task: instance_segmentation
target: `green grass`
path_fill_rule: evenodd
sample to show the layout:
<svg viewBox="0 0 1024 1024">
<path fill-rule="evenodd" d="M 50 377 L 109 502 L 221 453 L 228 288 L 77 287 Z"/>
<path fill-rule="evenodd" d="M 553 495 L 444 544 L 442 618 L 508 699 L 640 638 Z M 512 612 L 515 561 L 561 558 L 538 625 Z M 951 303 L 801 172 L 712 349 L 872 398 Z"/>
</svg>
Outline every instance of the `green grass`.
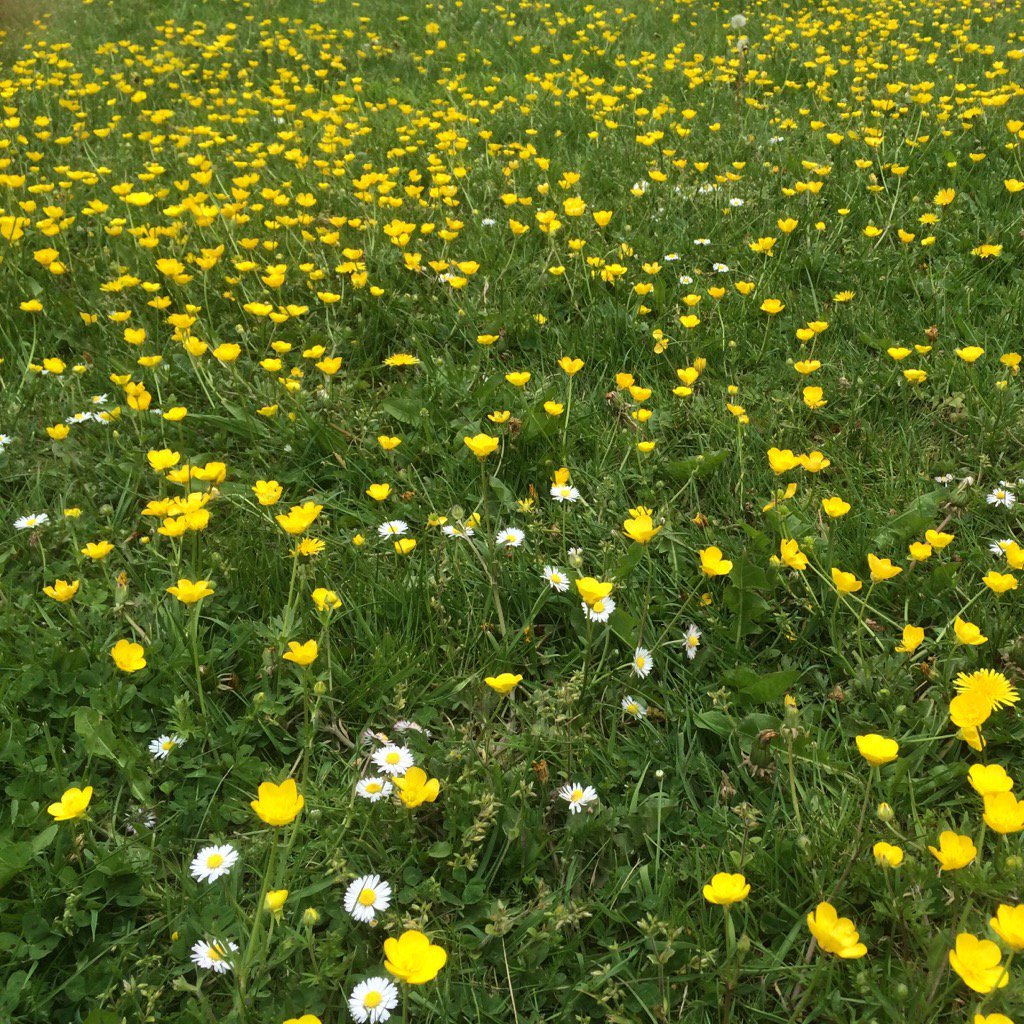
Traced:
<svg viewBox="0 0 1024 1024">
<path fill-rule="evenodd" d="M 0 520 L 0 1018 L 14 1022 L 218 1021 L 275 1024 L 309 1013 L 338 1024 L 355 983 L 384 972 L 383 939 L 417 927 L 449 953 L 436 980 L 403 989 L 400 1013 L 417 1022 L 958 1022 L 1024 1013 L 1017 976 L 992 996 L 972 992 L 948 966 L 958 933 L 995 938 L 987 922 L 1024 884 L 1019 832 L 995 835 L 966 773 L 977 761 L 1015 768 L 1023 732 L 1012 707 L 984 722 L 985 751 L 971 751 L 949 719 L 956 675 L 989 668 L 1021 681 L 1024 627 L 1018 591 L 996 596 L 981 579 L 1014 566 L 988 546 L 1023 534 L 1019 510 L 985 502 L 994 487 L 1024 477 L 1020 323 L 1024 226 L 1021 4 L 758 4 L 748 9 L 741 55 L 730 9 L 700 2 L 334 4 L 214 2 L 202 7 L 66 2 L 4 22 L 0 95 Z M 441 793 L 416 809 L 356 797 L 379 738 L 405 743 Z M 804 919 L 826 899 L 856 924 L 868 955 L 845 961 L 818 949 Z M 577 593 L 549 589 L 543 567 L 614 582 L 612 619 L 588 626 Z M 270 829 L 249 808 L 262 781 L 296 778 L 306 806 L 293 825 Z M 209 524 L 172 538 L 147 502 L 208 491 Z M 347 885 L 368 872 L 391 882 L 393 903 L 370 927 L 344 911 Z M 324 508 L 307 533 L 324 551 L 299 559 L 273 516 L 310 499 Z M 928 848 L 945 828 L 976 838 L 980 854 L 968 868 L 941 873 Z M 193 467 L 224 463 L 225 479 L 176 484 L 151 468 L 146 454 L 168 448 Z M 230 842 L 241 856 L 228 876 L 204 885 L 188 873 L 199 849 Z M 743 872 L 752 891 L 727 914 L 701 896 L 717 871 Z M 215 937 L 242 947 L 227 975 L 194 969 L 192 944 Z M 870 771 L 853 739 L 870 732 L 899 740 L 899 760 Z M 95 787 L 86 816 L 56 823 L 46 810 L 69 786 Z M 772 472 L 770 448 L 825 454 L 827 469 Z M 644 505 L 661 529 L 648 546 L 623 535 L 627 510 Z M 212 580 L 214 595 L 187 607 L 166 592 L 179 578 Z M 143 645 L 146 668 L 119 672 L 109 653 L 120 638 Z M 600 799 L 575 816 L 556 792 L 568 782 L 594 786 Z M 289 641 L 315 640 L 320 654 L 308 669 L 282 660 Z M 400 556 L 376 528 L 403 519 L 416 548 Z M 701 575 L 699 551 L 715 544 L 733 566 L 720 578 Z M 810 561 L 803 572 L 778 564 L 781 540 L 795 539 Z M 956 535 L 924 561 L 908 551 L 932 529 Z M 880 869 L 870 851 L 882 839 L 905 850 L 898 869 Z M 307 307 L 279 324 L 244 309 L 251 303 Z M 501 439 L 497 452 L 478 461 L 462 440 L 481 431 Z M 54 439 L 45 429 L 99 408 L 108 416 Z M 549 488 L 564 465 L 581 499 L 556 504 Z M 279 921 L 258 908 L 265 887 L 290 891 Z M 903 568 L 891 582 L 870 583 L 869 552 Z M 271 509 L 255 501 L 256 480 L 278 480 L 284 497 Z M 983 646 L 956 642 L 957 615 L 982 628 Z M 309 596 L 319 586 L 338 592 L 340 609 L 320 614 Z M 512 525 L 526 534 L 521 549 L 499 551 L 494 534 Z M 524 678 L 503 698 L 483 681 L 506 670 Z M 831 569 L 855 572 L 864 588 L 838 595 Z M 57 579 L 81 581 L 67 604 L 43 593 Z M 906 623 L 926 630 L 914 653 L 896 651 Z M 162 734 L 186 740 L 161 761 L 147 747 Z M 344 361 L 332 377 L 315 368 L 314 346 Z M 655 659 L 646 679 L 630 671 L 638 645 Z M 127 384 L 144 383 L 152 408 L 132 409 Z M 837 494 L 853 508 L 832 521 L 820 501 Z M 391 241 L 395 220 L 416 225 L 406 246 Z M 115 545 L 102 562 L 80 551 L 99 539 Z M 442 533 L 479 515 L 471 541 Z M 16 531 L 15 519 L 42 511 L 48 525 Z M 641 721 L 621 709 L 627 694 L 650 708 Z M 238 361 L 220 363 L 209 350 L 237 343 Z M 822 387 L 827 406 L 808 408 L 807 386 Z M 690 396 L 673 392 L 702 359 Z M 558 359 L 585 360 L 571 384 Z M 686 656 L 690 624 L 702 633 L 695 658 Z M 562 225 L 546 235 L 535 215 L 547 211 Z M 379 504 L 365 490 L 386 481 L 392 494 Z M 186 407 L 177 423 L 152 412 Z"/>
</svg>

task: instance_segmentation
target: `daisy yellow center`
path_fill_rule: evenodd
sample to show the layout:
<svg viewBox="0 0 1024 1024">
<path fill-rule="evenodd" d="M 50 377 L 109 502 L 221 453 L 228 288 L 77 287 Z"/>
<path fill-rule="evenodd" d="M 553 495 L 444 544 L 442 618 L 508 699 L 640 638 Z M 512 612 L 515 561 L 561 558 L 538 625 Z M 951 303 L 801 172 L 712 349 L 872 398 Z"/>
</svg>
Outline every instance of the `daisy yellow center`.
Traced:
<svg viewBox="0 0 1024 1024">
<path fill-rule="evenodd" d="M 214 853 L 207 858 L 207 868 L 218 868 L 223 864 L 224 858 L 220 853 Z"/>
<path fill-rule="evenodd" d="M 161 746 L 161 750 L 169 751 L 173 749 L 175 745 L 174 741 L 170 740 L 162 742 Z"/>
<path fill-rule="evenodd" d="M 367 785 L 366 790 L 369 793 L 373 794 L 381 792 L 382 788 L 381 784 L 377 782 L 372 782 Z"/>
<path fill-rule="evenodd" d="M 223 952 L 217 945 L 210 945 L 208 952 L 208 958 L 214 961 L 220 961 L 224 959 Z"/>
<path fill-rule="evenodd" d="M 576 802 L 582 799 L 583 795 L 583 789 L 577 788 L 572 791 L 571 796 L 572 801 Z"/>
<path fill-rule="evenodd" d="M 603 600 L 598 600 L 593 604 L 592 609 L 596 614 L 601 614 L 605 609 L 605 605 Z"/>
<path fill-rule="evenodd" d="M 561 583 L 563 580 L 562 576 L 556 573 L 551 575 L 551 581 L 557 583 Z"/>
<path fill-rule="evenodd" d="M 699 640 L 695 637 L 688 637 L 686 641 L 688 646 L 693 647 L 697 646 Z"/>
<path fill-rule="evenodd" d="M 643 656 L 638 656 L 635 663 L 637 667 L 642 669 L 646 664 L 646 658 L 642 657 Z"/>
<path fill-rule="evenodd" d="M 376 900 L 376 892 L 371 888 L 364 888 L 360 893 L 358 897 L 358 902 L 363 906 L 372 906 Z"/>
<path fill-rule="evenodd" d="M 627 711 L 634 713 L 638 712 L 638 707 L 636 703 L 631 702 L 627 706 Z"/>
<path fill-rule="evenodd" d="M 364 1008 L 371 1009 L 376 1008 L 382 1002 L 383 998 L 382 994 L 378 990 L 373 990 L 364 996 Z"/>
<path fill-rule="evenodd" d="M 395 752 L 390 752 L 386 757 L 387 764 L 394 765 L 400 762 L 400 755 Z"/>
</svg>

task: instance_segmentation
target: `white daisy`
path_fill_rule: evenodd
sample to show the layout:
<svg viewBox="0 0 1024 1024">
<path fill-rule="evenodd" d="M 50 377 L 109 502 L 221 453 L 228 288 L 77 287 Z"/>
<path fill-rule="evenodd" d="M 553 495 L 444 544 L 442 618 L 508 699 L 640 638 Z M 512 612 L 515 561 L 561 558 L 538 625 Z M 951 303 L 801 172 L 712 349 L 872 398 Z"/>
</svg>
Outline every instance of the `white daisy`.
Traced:
<svg viewBox="0 0 1024 1024">
<path fill-rule="evenodd" d="M 13 438 L 9 435 L 0 433 L 0 452 L 4 451 L 8 445 L 12 442 Z"/>
<path fill-rule="evenodd" d="M 399 536 L 405 534 L 409 528 L 407 522 L 400 520 L 382 522 L 377 531 L 380 537 L 386 537 Z"/>
<path fill-rule="evenodd" d="M 730 267 L 724 263 L 713 263 L 713 270 L 719 273 L 727 273 L 730 271 Z"/>
<path fill-rule="evenodd" d="M 663 258 L 665 262 L 674 262 L 679 261 L 680 257 L 679 253 L 674 252 L 665 254 Z"/>
<path fill-rule="evenodd" d="M 224 942 L 216 939 L 211 942 L 200 940 L 193 945 L 191 959 L 200 968 L 211 970 L 219 974 L 226 973 L 232 969 L 231 954 L 238 952 L 238 945 L 233 942 Z"/>
<path fill-rule="evenodd" d="M 388 744 L 378 750 L 373 754 L 371 759 L 381 772 L 390 775 L 404 775 L 407 770 L 415 764 L 412 752 L 406 747 L 393 744 Z"/>
<path fill-rule="evenodd" d="M 356 790 L 357 795 L 372 802 L 377 802 L 390 796 L 393 791 L 393 787 L 390 781 L 374 777 L 369 777 L 361 780 L 357 783 Z"/>
<path fill-rule="evenodd" d="M 1003 539 L 992 542 L 989 546 L 989 550 L 994 556 L 999 557 L 1003 556 L 1014 540 L 1008 538 Z"/>
<path fill-rule="evenodd" d="M 943 485 L 951 483 L 953 481 L 954 477 L 952 473 L 948 473 L 934 477 L 935 482 Z"/>
<path fill-rule="evenodd" d="M 181 745 L 185 742 L 182 737 L 175 735 L 174 736 L 162 735 L 156 739 L 152 740 L 148 747 L 149 752 L 155 759 L 166 759 L 171 751 L 176 747 Z"/>
<path fill-rule="evenodd" d="M 389 980 L 382 977 L 373 977 L 358 984 L 349 996 L 348 1004 L 350 1013 L 357 1024 L 375 1024 L 388 1020 L 398 1003 L 398 988 Z"/>
<path fill-rule="evenodd" d="M 101 394 L 93 395 L 90 400 L 95 405 L 102 405 L 108 403 L 108 395 L 105 393 Z"/>
<path fill-rule="evenodd" d="M 566 592 L 569 587 L 569 581 L 564 571 L 554 566 L 546 565 L 543 570 L 542 576 L 553 590 L 560 593 Z"/>
<path fill-rule="evenodd" d="M 394 724 L 394 729 L 399 732 L 410 731 L 414 731 L 423 735 L 429 739 L 431 735 L 430 730 L 411 720 L 400 720 Z"/>
<path fill-rule="evenodd" d="M 212 883 L 230 872 L 238 858 L 238 851 L 229 844 L 217 846 L 210 846 L 202 849 L 192 862 L 190 867 L 190 871 L 195 881 Z"/>
<path fill-rule="evenodd" d="M 610 597 L 606 597 L 597 601 L 593 605 L 589 605 L 585 602 L 581 602 L 582 608 L 585 614 L 591 622 L 606 623 L 615 609 L 616 605 L 614 599 Z"/>
<path fill-rule="evenodd" d="M 70 425 L 78 425 L 84 423 L 91 422 L 94 417 L 92 411 L 81 411 L 83 412 L 78 412 L 65 419 L 65 424 Z"/>
<path fill-rule="evenodd" d="M 384 912 L 390 904 L 392 893 L 391 886 L 377 875 L 368 875 L 355 879 L 347 889 L 344 900 L 345 909 L 355 920 L 365 923 L 372 922 L 378 912 Z"/>
<path fill-rule="evenodd" d="M 649 650 L 642 647 L 636 647 L 632 661 L 633 674 L 641 678 L 645 678 L 650 674 L 653 669 L 653 660 Z"/>
<path fill-rule="evenodd" d="M 684 636 L 686 653 L 688 659 L 693 660 L 696 656 L 699 647 L 702 634 L 695 624 L 691 623 L 688 628 Z"/>
<path fill-rule="evenodd" d="M 678 283 L 682 285 L 691 285 L 693 282 L 693 278 L 688 275 L 681 275 L 678 280 Z"/>
<path fill-rule="evenodd" d="M 499 547 L 518 548 L 522 546 L 525 539 L 525 532 L 519 528 L 511 527 L 500 530 L 496 536 L 496 543 Z"/>
<path fill-rule="evenodd" d="M 708 238 L 696 238 L 693 244 L 697 246 L 710 246 L 712 241 Z"/>
<path fill-rule="evenodd" d="M 13 525 L 16 530 L 34 529 L 45 525 L 49 523 L 49 516 L 45 513 L 38 513 L 20 517 L 16 519 Z"/>
<path fill-rule="evenodd" d="M 492 227 L 496 225 L 496 220 L 493 218 L 487 217 L 482 219 L 481 224 L 485 227 Z"/>
<path fill-rule="evenodd" d="M 1005 487 L 1000 486 L 993 489 L 987 496 L 986 500 L 989 505 L 1003 507 L 1008 509 L 1013 507 L 1016 502 L 1016 498 L 1012 491 Z"/>
<path fill-rule="evenodd" d="M 730 207 L 737 208 L 744 206 L 744 200 L 740 198 L 734 197 L 729 200 Z"/>
<path fill-rule="evenodd" d="M 559 503 L 567 502 L 574 503 L 579 499 L 579 492 L 575 487 L 565 484 L 556 484 L 551 487 L 550 493 L 552 498 Z"/>
<path fill-rule="evenodd" d="M 593 786 L 584 786 L 578 783 L 569 783 L 559 789 L 558 796 L 568 802 L 570 815 L 581 812 L 585 806 L 597 800 L 599 796 Z"/>
<path fill-rule="evenodd" d="M 628 714 L 638 719 L 642 719 L 646 717 L 648 713 L 647 706 L 643 704 L 633 696 L 628 695 L 622 698 L 621 704 L 622 710 Z"/>
</svg>

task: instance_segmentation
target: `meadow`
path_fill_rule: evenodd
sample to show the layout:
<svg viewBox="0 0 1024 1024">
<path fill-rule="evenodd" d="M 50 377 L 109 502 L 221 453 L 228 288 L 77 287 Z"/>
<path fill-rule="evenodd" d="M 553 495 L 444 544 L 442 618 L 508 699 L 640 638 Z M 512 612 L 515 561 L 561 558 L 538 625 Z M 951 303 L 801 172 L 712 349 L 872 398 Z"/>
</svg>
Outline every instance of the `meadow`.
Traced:
<svg viewBox="0 0 1024 1024">
<path fill-rule="evenodd" d="M 53 0 L 4 10 L 0 51 L 0 1019 L 11 1024 L 337 1024 L 341 1022 L 1003 1024 L 1024 1020 L 1024 925 L 1019 690 L 1024 674 L 1024 391 L 1024 2 L 989 2 L 601 0 L 216 0 L 143 5 L 123 0 Z"/>
</svg>

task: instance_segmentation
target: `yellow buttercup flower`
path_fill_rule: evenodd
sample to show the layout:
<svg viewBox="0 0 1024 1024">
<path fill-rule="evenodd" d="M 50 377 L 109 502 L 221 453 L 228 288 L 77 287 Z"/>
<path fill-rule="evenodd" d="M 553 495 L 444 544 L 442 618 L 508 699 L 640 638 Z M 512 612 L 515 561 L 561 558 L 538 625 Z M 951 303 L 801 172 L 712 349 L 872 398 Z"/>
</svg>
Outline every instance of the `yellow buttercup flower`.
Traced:
<svg viewBox="0 0 1024 1024">
<path fill-rule="evenodd" d="M 208 580 L 198 580 L 194 582 L 182 577 L 176 585 L 166 588 L 166 592 L 171 594 L 179 601 L 185 604 L 193 604 L 215 593 Z"/>
<path fill-rule="evenodd" d="M 821 504 L 823 509 L 828 516 L 833 519 L 842 517 L 850 511 L 851 505 L 839 497 L 834 496 L 822 500 Z"/>
<path fill-rule="evenodd" d="M 84 815 L 90 803 L 93 793 L 93 786 L 87 786 L 81 789 L 76 787 L 70 788 L 63 793 L 59 801 L 49 805 L 47 811 L 55 820 L 60 821 L 74 820 Z"/>
<path fill-rule="evenodd" d="M 716 546 L 712 545 L 698 552 L 700 560 L 701 572 L 705 575 L 713 577 L 728 575 L 733 567 L 733 562 L 725 558 L 721 550 Z"/>
<path fill-rule="evenodd" d="M 613 582 L 604 582 L 591 577 L 580 577 L 575 582 L 576 588 L 583 601 L 590 607 L 610 596 L 614 586 Z"/>
<path fill-rule="evenodd" d="M 962 869 L 972 862 L 977 855 L 977 849 L 971 836 L 962 835 L 946 830 L 940 834 L 938 847 L 928 846 L 929 850 L 939 863 L 942 871 L 950 871 Z"/>
<path fill-rule="evenodd" d="M 250 802 L 251 807 L 262 821 L 269 825 L 277 827 L 290 824 L 304 808 L 304 797 L 298 792 L 295 780 L 290 778 L 279 785 L 268 781 L 261 783 L 258 789 L 258 798 Z"/>
<path fill-rule="evenodd" d="M 642 515 L 626 519 L 623 524 L 624 533 L 632 540 L 641 544 L 648 544 L 662 528 L 660 524 L 655 526 L 651 515 Z"/>
<path fill-rule="evenodd" d="M 991 918 L 989 922 L 990 926 L 1003 942 L 1015 952 L 1024 951 L 1024 905 L 1013 906 L 1002 904 L 997 907 L 995 916 Z"/>
<path fill-rule="evenodd" d="M 434 979 L 447 962 L 447 954 L 443 948 L 430 942 L 426 935 L 416 930 L 406 930 L 399 938 L 387 938 L 384 943 L 385 969 L 395 977 L 408 984 L 424 984 Z"/>
<path fill-rule="evenodd" d="M 1001 834 L 1017 833 L 1024 830 L 1024 801 L 1019 801 L 1013 793 L 1008 792 L 988 793 L 984 798 L 984 821 L 992 830 Z"/>
<path fill-rule="evenodd" d="M 899 744 L 894 740 L 874 733 L 855 736 L 856 745 L 861 756 L 873 767 L 881 766 L 896 760 L 899 753 Z"/>
<path fill-rule="evenodd" d="M 896 652 L 905 653 L 911 653 L 915 651 L 923 641 L 925 636 L 925 629 L 907 623 L 902 630 L 902 643 L 895 648 Z"/>
<path fill-rule="evenodd" d="M 843 959 L 857 959 L 867 954 L 867 947 L 859 941 L 859 934 L 851 919 L 839 917 L 834 907 L 829 902 L 821 902 L 807 917 L 808 928 L 822 950 Z"/>
<path fill-rule="evenodd" d="M 872 854 L 876 862 L 880 867 L 895 868 L 899 866 L 903 861 L 904 857 L 904 851 L 899 847 L 880 840 L 874 844 L 872 848 Z"/>
<path fill-rule="evenodd" d="M 118 669 L 127 673 L 133 673 L 146 667 L 145 650 L 140 644 L 124 639 L 120 639 L 114 645 L 110 653 Z"/>
<path fill-rule="evenodd" d="M 302 667 L 310 666 L 318 657 L 318 642 L 312 639 L 302 643 L 293 640 L 288 643 L 288 651 L 283 654 L 283 659 Z"/>
<path fill-rule="evenodd" d="M 276 480 L 257 480 L 252 489 L 260 505 L 265 506 L 269 506 L 278 502 L 281 498 L 284 490 Z"/>
<path fill-rule="evenodd" d="M 44 594 L 59 603 L 65 603 L 71 601 L 75 596 L 79 590 L 80 584 L 80 580 L 68 581 L 61 579 L 56 579 L 53 585 L 47 585 L 43 587 Z"/>
<path fill-rule="evenodd" d="M 341 607 L 342 601 L 335 591 L 322 587 L 318 587 L 311 593 L 311 598 L 319 611 L 324 612 L 334 611 Z"/>
<path fill-rule="evenodd" d="M 854 593 L 860 591 L 863 586 L 863 582 L 856 577 L 855 574 L 832 567 L 831 572 L 832 579 L 838 593 Z"/>
<path fill-rule="evenodd" d="M 505 672 L 495 676 L 485 677 L 485 683 L 491 688 L 501 695 L 506 695 L 512 691 L 523 679 L 523 675 Z"/>
<path fill-rule="evenodd" d="M 403 805 L 411 809 L 419 806 L 425 802 L 434 802 L 439 794 L 440 784 L 436 778 L 430 778 L 424 770 L 415 766 L 408 769 L 404 775 L 395 777 L 393 781 Z"/>
<path fill-rule="evenodd" d="M 956 938 L 955 948 L 949 952 L 949 964 L 969 988 L 981 994 L 986 994 L 996 989 L 1005 987 L 1009 983 L 1010 975 L 1001 962 L 1001 952 L 998 946 L 990 940 L 980 939 L 969 933 L 959 933 Z"/>
<path fill-rule="evenodd" d="M 480 433 L 472 437 L 468 436 L 464 436 L 464 443 L 476 457 L 482 459 L 492 454 L 497 450 L 499 443 L 499 439 L 485 434 Z"/>
<path fill-rule="evenodd" d="M 742 874 L 734 873 L 719 872 L 712 876 L 711 881 L 703 886 L 702 893 L 705 900 L 711 904 L 726 906 L 745 900 L 749 894 L 751 887 Z"/>
<path fill-rule="evenodd" d="M 954 626 L 954 632 L 959 643 L 964 645 L 973 646 L 979 646 L 987 642 L 989 638 L 982 634 L 980 629 L 976 624 L 963 620 L 959 615 L 955 617 Z"/>
<path fill-rule="evenodd" d="M 999 793 L 1006 793 L 1012 791 L 1014 784 L 1013 780 L 1002 766 L 997 764 L 984 765 L 980 764 L 971 765 L 968 774 L 968 780 L 973 789 L 983 797 Z"/>
</svg>

